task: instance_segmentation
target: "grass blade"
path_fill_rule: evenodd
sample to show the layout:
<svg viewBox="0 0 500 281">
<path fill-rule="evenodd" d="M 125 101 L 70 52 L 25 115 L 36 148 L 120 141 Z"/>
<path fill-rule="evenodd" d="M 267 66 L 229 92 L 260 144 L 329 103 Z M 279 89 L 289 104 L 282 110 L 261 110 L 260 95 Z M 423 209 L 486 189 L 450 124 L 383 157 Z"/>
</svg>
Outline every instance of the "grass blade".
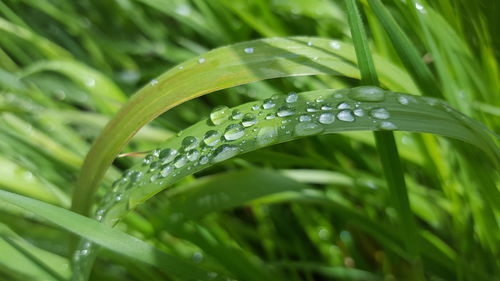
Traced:
<svg viewBox="0 0 500 281">
<path fill-rule="evenodd" d="M 394 19 L 379 0 L 368 0 L 370 6 L 380 22 L 383 26 L 390 38 L 394 47 L 406 68 L 410 72 L 416 83 L 423 93 L 429 96 L 436 97 L 442 97 L 442 96 L 433 75 L 422 59 L 417 50 L 398 25 Z"/>
<path fill-rule="evenodd" d="M 68 231 L 83 237 L 99 245 L 128 257 L 160 268 L 184 280 L 197 280 L 206 277 L 208 273 L 183 260 L 165 253 L 142 241 L 118 230 L 115 230 L 96 221 L 61 208 L 23 196 L 0 190 L 0 198 L 19 207 L 29 211 L 51 222 Z M 86 252 L 80 255 L 87 255 L 90 254 Z"/>
<path fill-rule="evenodd" d="M 358 77 L 357 68 L 350 61 L 354 60 L 353 52 L 335 41 L 314 38 L 274 38 L 241 43 L 217 49 L 210 52 L 201 57 L 188 61 L 166 73 L 143 88 L 136 94 L 130 100 L 107 126 L 94 143 L 85 160 L 73 196 L 72 209 L 83 214 L 87 214 L 97 187 L 106 170 L 123 147 L 138 130 L 163 112 L 187 100 L 218 90 L 238 85 L 266 79 L 281 77 L 326 74 L 334 75 L 339 74 L 350 77 Z"/>
<path fill-rule="evenodd" d="M 401 163 L 394 137 L 393 132 L 374 132 L 374 135 L 382 166 L 389 190 L 392 198 L 392 202 L 398 214 L 398 219 L 401 225 L 401 235 L 406 238 L 406 247 L 411 256 L 417 260 L 419 255 L 418 230 L 411 209 Z M 348 16 L 361 74 L 361 80 L 363 84 L 376 86 L 380 85 L 378 79 L 369 49 L 368 42 L 361 18 L 355 2 L 355 0 L 345 0 L 348 12 Z"/>
</svg>

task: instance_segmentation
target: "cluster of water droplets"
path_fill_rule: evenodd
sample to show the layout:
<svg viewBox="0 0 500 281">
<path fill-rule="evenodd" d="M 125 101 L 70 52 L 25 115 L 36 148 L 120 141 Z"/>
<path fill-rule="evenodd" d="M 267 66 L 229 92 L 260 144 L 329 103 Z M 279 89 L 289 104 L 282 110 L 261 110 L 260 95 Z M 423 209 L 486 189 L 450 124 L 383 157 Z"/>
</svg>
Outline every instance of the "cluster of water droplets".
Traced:
<svg viewBox="0 0 500 281">
<path fill-rule="evenodd" d="M 145 188 L 152 188 L 149 194 L 153 194 L 177 180 L 212 164 L 226 160 L 244 152 L 275 143 L 304 136 L 319 134 L 336 126 L 349 128 L 354 121 L 365 122 L 370 129 L 389 130 L 398 130 L 397 126 L 390 121 L 391 114 L 388 109 L 380 105 L 386 98 L 386 91 L 376 87 L 360 87 L 349 90 L 333 91 L 322 96 L 292 93 L 285 95 L 275 95 L 262 101 L 244 105 L 232 110 L 226 106 L 215 107 L 209 117 L 209 128 L 201 134 L 182 133 L 174 140 L 168 142 L 173 145 L 152 151 L 145 156 L 141 164 L 125 172 L 123 176 L 112 185 L 112 190 L 104 197 L 95 214 L 95 219 L 113 226 L 133 206 L 129 206 L 130 191 Z M 75 260 L 87 256 L 92 249 L 90 243 L 84 241 L 76 255 Z M 408 96 L 393 96 L 400 105 L 407 105 L 414 101 Z M 206 129 L 206 122 L 201 122 Z"/>
</svg>

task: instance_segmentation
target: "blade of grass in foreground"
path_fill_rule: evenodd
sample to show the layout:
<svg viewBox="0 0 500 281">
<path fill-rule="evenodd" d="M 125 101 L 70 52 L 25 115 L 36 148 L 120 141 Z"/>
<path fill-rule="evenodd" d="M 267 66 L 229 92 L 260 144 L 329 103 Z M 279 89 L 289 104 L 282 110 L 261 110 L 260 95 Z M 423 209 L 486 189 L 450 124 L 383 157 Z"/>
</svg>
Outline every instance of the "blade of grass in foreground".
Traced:
<svg viewBox="0 0 500 281">
<path fill-rule="evenodd" d="M 61 208 L 39 201 L 12 193 L 0 190 L 0 199 L 4 200 L 8 202 L 33 213 L 55 224 L 64 229 L 87 239 L 112 251 L 119 253 L 128 257 L 157 267 L 183 280 L 198 280 L 206 278 L 207 272 L 183 260 L 165 253 L 142 241 L 134 237 L 128 235 L 118 230 L 113 229 L 92 219 L 76 214 L 65 209 Z M 80 252 L 79 255 L 88 255 L 88 252 Z M 222 279 L 214 278 L 213 280 L 224 280 Z"/>
<path fill-rule="evenodd" d="M 354 63 L 355 57 L 351 49 L 337 41 L 314 38 L 273 38 L 241 43 L 213 50 L 200 57 L 188 61 L 169 71 L 140 90 L 120 111 L 106 127 L 103 132 L 96 140 L 85 160 L 73 195 L 72 210 L 83 214 L 87 214 L 92 203 L 93 196 L 102 177 L 116 156 L 124 146 L 139 129 L 160 114 L 181 103 L 199 96 L 222 89 L 261 80 L 282 77 L 325 74 L 332 75 L 338 74 L 350 77 L 358 77 L 359 73 Z M 400 79 L 406 77 L 400 73 L 385 73 L 383 82 L 394 85 L 404 84 L 405 82 L 394 80 L 394 75 Z"/>
<path fill-rule="evenodd" d="M 414 259 L 418 259 L 418 243 L 418 230 L 411 209 L 401 163 L 394 137 L 393 132 L 379 132 L 375 131 L 374 135 L 378 152 L 393 204 L 397 212 L 399 222 L 401 225 L 401 235 L 407 239 L 404 239 L 407 250 Z M 348 17 L 361 75 L 361 80 L 363 84 L 368 85 L 378 86 L 379 82 L 368 45 L 368 41 L 366 35 L 360 15 L 356 5 L 355 0 L 346 0 L 345 2 L 347 7 Z M 373 96 L 378 95 L 374 91 Z"/>
</svg>

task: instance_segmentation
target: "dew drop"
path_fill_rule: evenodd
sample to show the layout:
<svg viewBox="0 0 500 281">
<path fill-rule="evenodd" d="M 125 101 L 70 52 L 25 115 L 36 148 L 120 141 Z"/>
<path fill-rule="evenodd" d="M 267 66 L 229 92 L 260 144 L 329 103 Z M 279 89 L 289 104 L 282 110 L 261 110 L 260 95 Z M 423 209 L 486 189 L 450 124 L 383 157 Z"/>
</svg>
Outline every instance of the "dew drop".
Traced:
<svg viewBox="0 0 500 281">
<path fill-rule="evenodd" d="M 88 79 L 87 77 L 86 83 L 85 81 L 86 86 L 90 87 L 94 87 L 96 83 L 96 80 L 94 78 L 90 77 Z"/>
<path fill-rule="evenodd" d="M 319 117 L 318 119 L 319 123 L 324 124 L 332 124 L 335 120 L 335 115 L 332 113 L 326 112 L 328 113 L 322 113 Z"/>
<path fill-rule="evenodd" d="M 289 93 L 286 97 L 285 100 L 288 103 L 292 103 L 297 102 L 298 98 L 298 94 L 294 92 Z"/>
<path fill-rule="evenodd" d="M 334 49 L 339 50 L 341 47 L 340 42 L 339 42 L 335 40 L 330 42 L 330 47 L 332 47 Z"/>
<path fill-rule="evenodd" d="M 187 159 L 190 161 L 195 161 L 199 158 L 200 154 L 200 152 L 198 150 L 194 149 L 187 152 Z"/>
<path fill-rule="evenodd" d="M 206 132 L 204 136 L 203 141 L 207 146 L 213 146 L 217 145 L 220 141 L 220 138 L 221 136 L 219 132 L 214 130 L 210 130 Z"/>
<path fill-rule="evenodd" d="M 257 134 L 256 139 L 257 143 L 259 146 L 263 146 L 272 143 L 276 141 L 278 137 L 278 132 L 276 128 L 272 126 L 267 126 L 269 127 L 265 127 L 261 128 Z"/>
<path fill-rule="evenodd" d="M 337 109 L 352 109 L 352 106 L 349 104 L 345 102 L 343 102 L 337 105 Z"/>
<path fill-rule="evenodd" d="M 255 115 L 252 113 L 246 113 L 243 117 L 241 124 L 245 127 L 250 127 L 256 124 L 257 123 L 257 119 Z"/>
<path fill-rule="evenodd" d="M 379 124 L 378 128 L 382 130 L 396 130 L 398 129 L 396 125 L 394 123 L 387 121 L 383 121 Z"/>
<path fill-rule="evenodd" d="M 361 108 L 357 108 L 353 110 L 354 115 L 360 117 L 364 116 L 365 115 L 365 111 Z"/>
<path fill-rule="evenodd" d="M 254 48 L 250 47 L 247 48 L 246 49 L 245 47 L 244 52 L 248 54 L 252 54 L 254 52 Z"/>
<path fill-rule="evenodd" d="M 341 110 L 337 115 L 337 119 L 341 121 L 347 122 L 351 122 L 355 121 L 355 117 L 352 114 L 350 110 Z"/>
<path fill-rule="evenodd" d="M 240 150 L 237 146 L 233 145 L 224 144 L 215 149 L 214 154 L 211 160 L 214 163 L 220 162 L 228 159 L 232 157 L 237 155 Z"/>
<path fill-rule="evenodd" d="M 160 151 L 159 158 L 161 159 L 161 163 L 164 164 L 166 164 L 172 162 L 177 154 L 177 149 L 167 148 Z"/>
<path fill-rule="evenodd" d="M 299 122 L 308 122 L 312 120 L 311 116 L 307 115 L 302 115 L 300 116 L 299 117 Z"/>
<path fill-rule="evenodd" d="M 123 199 L 123 195 L 121 194 L 117 194 L 114 198 L 116 202 L 118 202 L 122 200 Z"/>
<path fill-rule="evenodd" d="M 322 105 L 321 110 L 325 111 L 332 110 L 333 108 L 333 106 L 332 105 L 327 103 L 327 104 Z"/>
<path fill-rule="evenodd" d="M 156 174 L 153 174 L 150 178 L 150 182 L 155 182 L 158 178 L 158 174 L 154 173 Z"/>
<path fill-rule="evenodd" d="M 295 114 L 295 108 L 287 104 L 285 104 L 278 108 L 277 113 L 278 116 L 281 117 L 285 117 L 290 116 Z"/>
<path fill-rule="evenodd" d="M 269 120 L 273 119 L 277 116 L 272 113 L 271 113 L 267 115 L 266 115 L 265 119 L 268 120 Z"/>
<path fill-rule="evenodd" d="M 147 155 L 144 159 L 143 161 L 143 165 L 147 165 L 151 164 L 154 159 L 154 156 L 152 155 Z"/>
<path fill-rule="evenodd" d="M 399 96 L 398 98 L 398 102 L 403 105 L 408 105 L 409 103 L 409 99 L 407 97 L 403 96 Z"/>
<path fill-rule="evenodd" d="M 265 100 L 264 101 L 262 105 L 262 108 L 268 110 L 266 109 L 270 109 L 273 108 L 276 104 L 273 99 L 270 98 Z"/>
<path fill-rule="evenodd" d="M 182 146 L 186 151 L 189 150 L 196 148 L 199 143 L 199 139 L 193 136 L 186 136 L 182 141 Z"/>
<path fill-rule="evenodd" d="M 240 111 L 236 109 L 232 111 L 231 115 L 231 119 L 234 120 L 238 120 L 242 119 L 243 115 L 244 114 Z"/>
<path fill-rule="evenodd" d="M 255 111 L 259 109 L 261 107 L 257 104 L 255 105 L 254 105 L 250 108 L 253 108 L 251 109 Z"/>
<path fill-rule="evenodd" d="M 130 181 L 133 183 L 137 182 L 141 180 L 144 174 L 144 173 L 140 171 L 136 171 L 132 173 L 130 177 Z"/>
<path fill-rule="evenodd" d="M 202 156 L 200 159 L 199 163 L 202 165 L 204 165 L 208 163 L 209 162 L 209 158 L 206 156 Z"/>
<path fill-rule="evenodd" d="M 307 41 L 307 46 L 312 46 L 313 44 L 313 42 L 309 41 L 308 43 Z"/>
<path fill-rule="evenodd" d="M 385 91 L 382 89 L 378 87 L 372 86 L 360 86 L 362 87 L 357 87 L 350 90 L 349 94 L 349 97 L 358 101 L 369 102 L 380 102 L 384 100 L 385 98 Z"/>
<path fill-rule="evenodd" d="M 301 136 L 305 136 L 310 135 L 317 134 L 323 131 L 323 127 L 317 123 L 313 122 L 300 122 L 295 126 L 294 131 L 296 135 Z"/>
<path fill-rule="evenodd" d="M 202 57 L 203 58 L 199 58 L 198 61 L 198 63 L 201 64 L 205 62 L 206 60 L 206 59 Z"/>
<path fill-rule="evenodd" d="M 180 155 L 177 157 L 176 158 L 174 162 L 174 167 L 177 168 L 182 168 L 187 162 L 187 157 L 184 155 Z"/>
<path fill-rule="evenodd" d="M 173 167 L 171 165 L 167 165 L 169 166 L 166 166 L 162 169 L 160 173 L 161 177 L 166 177 L 173 171 Z"/>
<path fill-rule="evenodd" d="M 370 115 L 374 118 L 379 119 L 386 119 L 390 118 L 390 115 L 388 111 L 384 108 L 375 108 L 370 111 Z"/>
<path fill-rule="evenodd" d="M 226 127 L 225 133 L 224 134 L 224 138 L 229 141 L 237 140 L 238 139 L 244 136 L 245 133 L 244 128 L 241 124 L 237 123 L 238 124 L 232 124 Z"/>
<path fill-rule="evenodd" d="M 154 79 L 153 78 L 150 82 L 150 85 L 153 86 L 157 84 L 158 84 L 158 80 Z"/>
<path fill-rule="evenodd" d="M 203 258 L 203 254 L 199 252 L 195 252 L 192 257 L 192 259 L 194 263 L 198 263 L 202 262 L 204 257 Z"/>
<path fill-rule="evenodd" d="M 315 112 L 320 111 L 320 108 L 318 104 L 314 102 L 308 102 L 306 107 L 306 111 L 309 112 Z"/>
<path fill-rule="evenodd" d="M 213 110 L 210 114 L 210 119 L 214 125 L 218 125 L 222 124 L 228 120 L 230 114 L 229 109 L 227 106 L 222 105 L 215 108 Z"/>
</svg>

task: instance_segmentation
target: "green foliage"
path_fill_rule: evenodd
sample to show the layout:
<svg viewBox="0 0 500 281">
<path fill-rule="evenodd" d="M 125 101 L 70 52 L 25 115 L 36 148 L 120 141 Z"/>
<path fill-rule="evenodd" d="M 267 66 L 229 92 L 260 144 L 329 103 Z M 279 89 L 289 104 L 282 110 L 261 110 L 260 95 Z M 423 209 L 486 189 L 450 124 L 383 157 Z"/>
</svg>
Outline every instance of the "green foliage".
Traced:
<svg viewBox="0 0 500 281">
<path fill-rule="evenodd" d="M 496 280 L 500 274 L 500 209 L 498 133 L 500 105 L 498 6 L 493 1 L 355 0 L 336 1 L 122 0 L 118 1 L 0 0 L 0 229 L 0 280 L 440 280 Z"/>
</svg>

